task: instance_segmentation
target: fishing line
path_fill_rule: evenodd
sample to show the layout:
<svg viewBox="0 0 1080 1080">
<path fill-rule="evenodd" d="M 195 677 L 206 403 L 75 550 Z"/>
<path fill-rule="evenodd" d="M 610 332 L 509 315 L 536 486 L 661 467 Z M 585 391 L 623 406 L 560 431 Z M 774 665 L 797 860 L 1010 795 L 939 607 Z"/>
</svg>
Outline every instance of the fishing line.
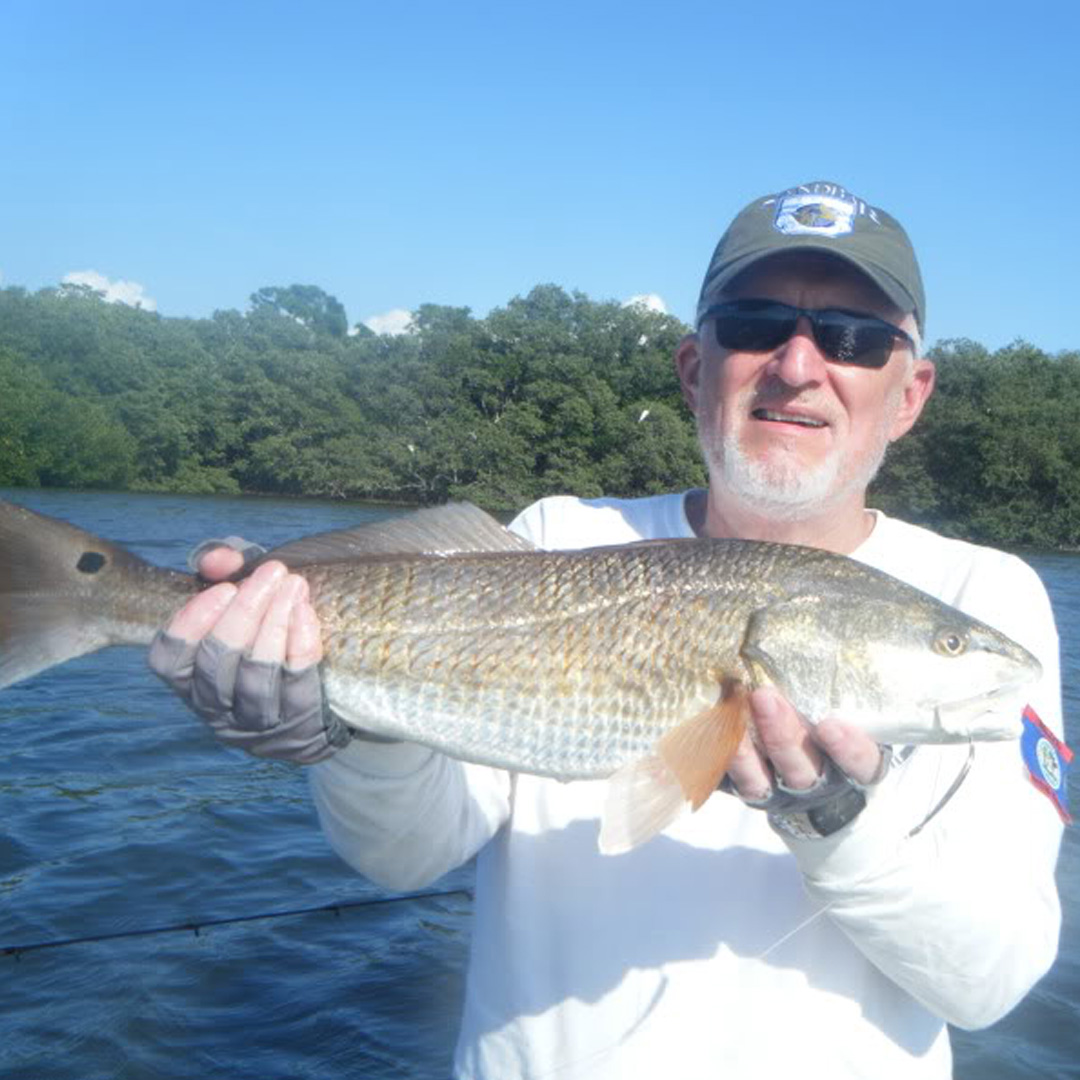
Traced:
<svg viewBox="0 0 1080 1080">
<path fill-rule="evenodd" d="M 956 793 L 968 775 L 975 756 L 975 742 L 969 742 L 969 752 L 959 773 L 953 782 L 937 804 L 923 820 L 923 821 L 908 833 L 905 839 L 909 839 L 917 835 L 941 810 Z"/>
<path fill-rule="evenodd" d="M 18 961 L 24 953 L 68 946 L 179 932 L 190 932 L 197 938 L 205 928 L 318 913 L 329 913 L 340 916 L 343 911 L 423 899 L 465 896 L 472 900 L 472 890 L 460 888 L 441 891 L 427 891 L 382 898 L 268 912 L 250 915 L 192 921 L 161 926 L 18 945 L 0 947 L 0 953 L 12 956 Z"/>
<path fill-rule="evenodd" d="M 919 834 L 956 794 L 969 774 L 975 755 L 975 743 L 969 740 L 968 745 L 968 753 L 958 774 L 940 799 L 918 824 L 902 837 L 900 844 L 905 843 Z M 762 960 L 775 950 L 829 911 L 839 900 L 834 900 L 814 911 L 806 918 L 771 944 L 756 957 Z M 876 871 L 876 866 L 848 887 L 853 889 L 869 880 Z M 913 746 L 903 760 L 907 759 L 915 751 Z"/>
</svg>

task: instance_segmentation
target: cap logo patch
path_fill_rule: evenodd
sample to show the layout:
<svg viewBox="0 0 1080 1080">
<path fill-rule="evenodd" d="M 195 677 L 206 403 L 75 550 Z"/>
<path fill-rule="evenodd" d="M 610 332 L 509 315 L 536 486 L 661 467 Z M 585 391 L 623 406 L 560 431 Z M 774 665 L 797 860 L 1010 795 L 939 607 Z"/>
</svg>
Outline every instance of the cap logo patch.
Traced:
<svg viewBox="0 0 1080 1080">
<path fill-rule="evenodd" d="M 852 233 L 854 220 L 859 208 L 856 202 L 841 197 L 814 193 L 796 193 L 786 195 L 778 200 L 774 223 L 774 228 L 787 235 L 805 235 L 837 237 Z"/>
</svg>

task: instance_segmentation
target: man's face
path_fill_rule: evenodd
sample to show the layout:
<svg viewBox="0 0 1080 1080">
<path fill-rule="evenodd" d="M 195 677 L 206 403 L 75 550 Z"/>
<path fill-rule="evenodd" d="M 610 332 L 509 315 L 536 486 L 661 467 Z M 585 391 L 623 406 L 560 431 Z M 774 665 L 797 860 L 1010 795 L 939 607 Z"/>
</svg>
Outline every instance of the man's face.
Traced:
<svg viewBox="0 0 1080 1080">
<path fill-rule="evenodd" d="M 767 353 L 734 352 L 719 347 L 711 319 L 680 345 L 676 358 L 685 399 L 697 418 L 698 432 L 713 484 L 723 493 L 760 512 L 784 520 L 862 500 L 890 442 L 906 432 L 915 421 L 933 385 L 933 365 L 911 357 L 910 347 L 898 341 L 888 364 L 880 370 L 829 361 L 815 343 L 808 320 L 801 318 L 791 339 Z M 875 315 L 914 334 L 915 320 L 897 311 L 867 277 L 837 259 L 802 252 L 764 260 L 732 282 L 723 299 L 772 299 L 806 309 L 837 308 Z"/>
</svg>

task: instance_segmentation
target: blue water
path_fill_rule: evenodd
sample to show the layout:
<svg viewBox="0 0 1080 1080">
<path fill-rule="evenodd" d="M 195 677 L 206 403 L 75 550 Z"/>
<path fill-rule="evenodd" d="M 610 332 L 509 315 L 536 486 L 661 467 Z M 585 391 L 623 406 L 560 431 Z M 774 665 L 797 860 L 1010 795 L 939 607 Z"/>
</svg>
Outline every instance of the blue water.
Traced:
<svg viewBox="0 0 1080 1080">
<path fill-rule="evenodd" d="M 302 770 L 223 749 L 146 670 L 141 650 L 115 649 L 70 664 L 0 694 L 0 948 L 340 904 L 338 914 L 326 911 L 141 936 L 0 955 L 0 1079 L 9 1080 L 202 1080 L 206 1077 L 340 1080 L 445 1079 L 458 1021 L 470 912 L 468 867 L 433 887 L 447 895 L 393 901 L 338 862 L 320 836 Z M 266 543 L 397 512 L 387 508 L 295 501 L 25 491 L 1 494 L 119 541 L 155 562 L 181 568 L 190 545 L 206 537 L 236 532 Z M 1068 831 L 1058 876 L 1066 917 L 1060 957 L 1053 971 L 1011 1015 L 988 1031 L 956 1034 L 956 1076 L 964 1080 L 1080 1077 L 1080 838 Z M 1080 557 L 1060 555 L 1030 556 L 1051 591 L 1062 632 L 1067 721 L 1080 743 Z"/>
</svg>

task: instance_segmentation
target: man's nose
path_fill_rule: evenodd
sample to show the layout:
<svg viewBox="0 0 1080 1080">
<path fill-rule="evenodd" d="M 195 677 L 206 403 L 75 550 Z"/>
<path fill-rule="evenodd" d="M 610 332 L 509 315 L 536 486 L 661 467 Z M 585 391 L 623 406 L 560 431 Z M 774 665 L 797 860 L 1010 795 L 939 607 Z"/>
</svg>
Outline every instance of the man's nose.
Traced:
<svg viewBox="0 0 1080 1080">
<path fill-rule="evenodd" d="M 812 325 L 808 317 L 800 315 L 792 336 L 776 350 L 769 365 L 771 372 L 789 386 L 800 386 L 822 382 L 826 378 L 827 363 L 814 338 Z"/>
</svg>

